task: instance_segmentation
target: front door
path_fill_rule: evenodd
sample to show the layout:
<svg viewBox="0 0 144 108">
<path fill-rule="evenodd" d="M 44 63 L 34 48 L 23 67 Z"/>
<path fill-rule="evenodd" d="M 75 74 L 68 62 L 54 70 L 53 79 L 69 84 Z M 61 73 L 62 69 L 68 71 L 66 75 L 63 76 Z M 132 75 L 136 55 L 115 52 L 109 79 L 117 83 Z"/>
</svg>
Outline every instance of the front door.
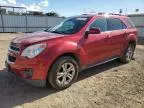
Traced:
<svg viewBox="0 0 144 108">
<path fill-rule="evenodd" d="M 98 18 L 89 26 L 88 31 L 91 28 L 96 27 L 94 28 L 98 28 L 102 31 L 101 32 L 100 34 L 89 34 L 88 39 L 87 37 L 84 41 L 83 47 L 86 53 L 86 55 L 88 59 L 89 63 L 88 61 L 88 64 L 93 64 L 98 63 L 103 60 L 104 60 L 108 57 L 110 52 L 109 47 L 109 39 L 108 41 L 109 32 L 107 30 L 107 22 L 106 18 Z"/>
<path fill-rule="evenodd" d="M 102 32 L 104 33 L 96 34 L 89 34 L 88 38 L 85 40 L 84 48 L 86 52 L 89 63 L 90 64 L 94 64 L 99 62 L 105 59 L 106 59 L 109 54 L 109 50 L 108 45 L 109 45 L 108 38 L 109 32 Z"/>
</svg>

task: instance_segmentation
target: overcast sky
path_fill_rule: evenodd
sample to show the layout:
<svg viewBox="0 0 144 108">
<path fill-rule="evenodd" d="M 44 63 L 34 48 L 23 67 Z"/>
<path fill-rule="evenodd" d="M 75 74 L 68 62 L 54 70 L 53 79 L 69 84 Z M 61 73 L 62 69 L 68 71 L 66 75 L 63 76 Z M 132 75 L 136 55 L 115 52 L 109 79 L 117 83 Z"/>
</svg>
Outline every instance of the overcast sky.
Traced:
<svg viewBox="0 0 144 108">
<path fill-rule="evenodd" d="M 70 16 L 77 15 L 85 13 L 103 12 L 113 12 L 118 13 L 119 11 L 119 9 L 123 9 L 124 14 L 126 10 L 127 13 L 134 13 L 134 12 L 136 8 L 140 9 L 140 12 L 143 13 L 144 13 L 144 0 L 0 0 L 0 5 L 20 6 L 25 7 L 26 7 L 28 11 L 32 10 L 33 11 L 41 11 L 45 12 L 54 11 L 58 12 L 61 16 Z"/>
</svg>

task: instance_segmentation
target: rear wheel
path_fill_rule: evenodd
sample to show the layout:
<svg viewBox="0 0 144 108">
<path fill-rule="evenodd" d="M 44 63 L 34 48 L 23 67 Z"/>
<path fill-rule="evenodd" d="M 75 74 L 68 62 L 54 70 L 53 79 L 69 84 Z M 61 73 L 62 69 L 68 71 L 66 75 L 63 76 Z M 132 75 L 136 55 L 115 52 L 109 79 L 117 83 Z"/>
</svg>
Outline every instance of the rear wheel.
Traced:
<svg viewBox="0 0 144 108">
<path fill-rule="evenodd" d="M 49 82 L 52 86 L 53 87 L 60 90 L 63 89 L 65 89 L 71 86 L 73 82 L 77 79 L 79 68 L 78 64 L 72 57 L 66 56 L 62 56 L 64 57 L 61 57 L 57 60 L 55 62 L 52 66 L 49 72 L 48 79 Z"/>
<path fill-rule="evenodd" d="M 125 52 L 124 53 L 124 54 L 120 59 L 121 62 L 124 63 L 129 63 L 132 59 L 134 54 L 135 46 L 136 45 L 130 44 L 129 44 Z"/>
</svg>

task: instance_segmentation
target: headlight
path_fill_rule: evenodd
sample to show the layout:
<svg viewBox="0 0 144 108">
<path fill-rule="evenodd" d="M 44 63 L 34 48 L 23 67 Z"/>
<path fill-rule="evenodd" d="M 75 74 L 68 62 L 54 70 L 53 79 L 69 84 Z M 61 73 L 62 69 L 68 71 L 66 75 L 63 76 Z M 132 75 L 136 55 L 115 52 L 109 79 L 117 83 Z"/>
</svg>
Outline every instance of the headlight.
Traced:
<svg viewBox="0 0 144 108">
<path fill-rule="evenodd" d="M 28 47 L 24 49 L 21 55 L 22 56 L 30 58 L 33 58 L 40 54 L 46 47 L 46 44 L 44 43 L 40 44 L 36 44 Z"/>
</svg>

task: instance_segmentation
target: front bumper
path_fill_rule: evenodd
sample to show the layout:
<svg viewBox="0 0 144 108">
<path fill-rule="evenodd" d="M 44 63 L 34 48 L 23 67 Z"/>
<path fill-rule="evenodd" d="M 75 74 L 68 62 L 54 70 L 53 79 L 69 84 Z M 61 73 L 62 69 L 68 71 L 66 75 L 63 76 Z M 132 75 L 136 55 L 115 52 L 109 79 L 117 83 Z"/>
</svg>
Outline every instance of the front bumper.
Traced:
<svg viewBox="0 0 144 108">
<path fill-rule="evenodd" d="M 45 87 L 46 85 L 46 80 L 42 80 L 38 79 L 38 80 L 31 79 L 27 79 L 19 76 L 20 75 L 13 71 L 13 70 L 10 65 L 10 64 L 7 63 L 7 60 L 5 63 L 7 71 L 11 73 L 17 77 L 17 78 L 21 80 L 27 84 L 37 87 Z"/>
<path fill-rule="evenodd" d="M 52 63 L 54 59 L 54 56 L 50 55 L 48 57 L 48 53 L 47 50 L 44 52 L 40 54 L 34 58 L 30 59 L 21 56 L 21 50 L 17 51 L 19 52 L 14 51 L 15 49 L 14 50 L 10 50 L 12 49 L 10 46 L 8 53 L 6 62 L 6 66 L 10 72 L 14 73 L 14 74 L 27 83 L 31 83 L 30 84 L 35 86 L 39 86 L 41 87 L 46 85 L 47 78 L 48 72 Z M 19 49 L 19 45 L 16 45 L 15 45 L 17 49 L 17 46 L 18 46 Z"/>
</svg>

